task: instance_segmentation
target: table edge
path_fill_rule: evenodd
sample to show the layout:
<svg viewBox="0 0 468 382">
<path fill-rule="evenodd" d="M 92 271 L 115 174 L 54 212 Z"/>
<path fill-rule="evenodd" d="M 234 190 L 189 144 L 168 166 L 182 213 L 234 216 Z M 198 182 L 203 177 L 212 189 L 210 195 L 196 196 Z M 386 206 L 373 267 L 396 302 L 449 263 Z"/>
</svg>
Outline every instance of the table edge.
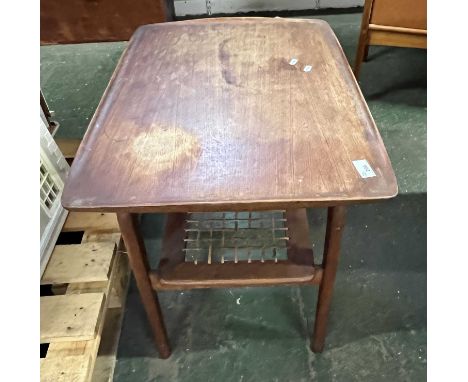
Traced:
<svg viewBox="0 0 468 382">
<path fill-rule="evenodd" d="M 398 195 L 397 187 L 394 192 L 388 194 L 365 198 L 327 199 L 270 200 L 254 201 L 230 201 L 208 202 L 200 202 L 158 203 L 135 205 L 99 205 L 79 206 L 67 203 L 62 201 L 62 206 L 69 211 L 82 212 L 113 212 L 117 213 L 121 212 L 140 213 L 165 212 L 205 212 L 228 211 L 244 211 L 277 210 L 304 208 L 331 207 L 341 205 L 348 205 L 363 204 L 388 200 L 394 198 Z"/>
</svg>

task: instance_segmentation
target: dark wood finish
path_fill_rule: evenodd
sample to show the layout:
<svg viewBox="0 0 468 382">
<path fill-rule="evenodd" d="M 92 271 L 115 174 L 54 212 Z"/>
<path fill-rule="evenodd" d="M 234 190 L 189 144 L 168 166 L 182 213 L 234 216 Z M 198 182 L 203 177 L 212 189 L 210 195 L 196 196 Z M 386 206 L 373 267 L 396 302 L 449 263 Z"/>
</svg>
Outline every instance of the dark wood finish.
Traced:
<svg viewBox="0 0 468 382">
<path fill-rule="evenodd" d="M 362 62 L 367 59 L 368 50 L 370 45 L 377 45 L 427 49 L 427 0 L 416 0 L 412 1 L 402 0 L 366 0 L 361 25 L 360 37 L 353 71 L 357 79 L 358 78 Z"/>
<path fill-rule="evenodd" d="M 209 288 L 219 288 L 253 286 L 292 285 L 299 284 L 319 284 L 322 276 L 322 271 L 319 266 L 316 268 L 309 266 L 298 265 L 287 262 L 281 262 L 275 263 L 271 261 L 259 262 L 261 261 L 253 261 L 250 263 L 243 263 L 205 264 L 182 263 L 173 268 L 170 272 L 164 272 L 163 269 L 161 274 L 155 271 L 150 273 L 150 278 L 154 289 L 159 290 L 175 290 Z M 160 277 L 162 273 L 165 277 Z"/>
<path fill-rule="evenodd" d="M 334 33 L 325 21 L 263 18 L 221 18 L 149 25 L 138 29 L 121 59 L 78 151 L 61 201 L 67 209 L 130 212 L 173 212 L 231 210 L 253 210 L 338 205 L 394 197 L 397 192 L 396 180 L 382 140 Z M 358 159 L 366 159 L 378 176 L 362 179 L 351 162 Z M 300 61 L 294 66 L 288 64 L 293 56 Z M 303 72 L 304 65 L 313 65 L 310 73 Z"/>
<path fill-rule="evenodd" d="M 143 304 L 147 314 L 159 353 L 162 358 L 168 358 L 171 353 L 163 318 L 157 295 L 154 292 L 149 279 L 149 267 L 146 255 L 146 252 L 143 240 L 139 232 L 138 216 L 136 214 L 120 213 L 117 216 L 121 232 L 129 258 L 129 262 L 135 278 Z"/>
<path fill-rule="evenodd" d="M 139 26 L 151 23 L 159 23 L 174 20 L 173 0 L 77 0 L 40 0 L 40 29 L 41 44 L 74 43 L 109 41 L 121 41 L 128 40 Z"/>
<path fill-rule="evenodd" d="M 185 234 L 184 228 L 187 215 L 186 213 L 171 213 L 167 215 L 163 238 L 162 245 L 162 252 L 159 267 L 164 268 L 168 270 L 181 263 L 186 259 L 183 251 Z"/>
<path fill-rule="evenodd" d="M 314 266 L 314 260 L 312 246 L 310 240 L 309 227 L 307 217 L 307 213 L 305 208 L 297 209 L 287 210 L 285 215 L 287 220 L 289 241 L 287 256 L 290 261 L 296 264 Z"/>
<path fill-rule="evenodd" d="M 75 158 L 62 198 L 63 205 L 70 210 L 116 212 L 138 287 L 161 357 L 169 357 L 170 350 L 158 300 L 153 290 L 288 284 L 320 284 L 312 350 L 322 351 L 344 224 L 345 205 L 389 198 L 397 193 L 395 176 L 381 138 L 337 39 L 328 25 L 324 21 L 262 18 L 221 18 L 144 26 L 135 33 L 117 67 Z M 287 210 L 289 245 L 287 252 L 288 259 L 229 263 L 187 263 L 183 254 L 185 213 L 193 211 L 257 211 L 267 209 Z M 149 270 L 143 241 L 139 233 L 136 212 L 169 212 L 164 235 L 162 258 L 158 270 Z M 329 206 L 323 266 L 314 265 L 305 207 Z M 367 159 L 377 176 L 363 179 L 353 167 L 352 160 Z M 303 70 L 304 65 L 312 65 L 312 71 L 306 74 Z M 290 58 L 298 58 L 299 64 L 289 65 Z"/>
<path fill-rule="evenodd" d="M 322 266 L 324 270 L 319 289 L 319 295 L 318 299 L 312 344 L 312 350 L 315 352 L 320 352 L 323 350 L 326 333 L 327 324 L 335 279 L 337 270 L 340 251 L 341 239 L 345 223 L 345 207 L 341 206 L 337 207 L 330 207 L 328 211 L 327 226 Z"/>
<path fill-rule="evenodd" d="M 368 44 L 365 48 L 364 57 L 363 56 L 363 61 L 367 61 L 368 59 L 369 50 L 369 46 Z"/>
<path fill-rule="evenodd" d="M 358 79 L 362 62 L 367 59 L 369 46 L 369 23 L 372 7 L 372 0 L 366 0 L 364 6 L 363 14 L 361 22 L 361 26 L 359 39 L 353 71 L 356 79 Z"/>
</svg>

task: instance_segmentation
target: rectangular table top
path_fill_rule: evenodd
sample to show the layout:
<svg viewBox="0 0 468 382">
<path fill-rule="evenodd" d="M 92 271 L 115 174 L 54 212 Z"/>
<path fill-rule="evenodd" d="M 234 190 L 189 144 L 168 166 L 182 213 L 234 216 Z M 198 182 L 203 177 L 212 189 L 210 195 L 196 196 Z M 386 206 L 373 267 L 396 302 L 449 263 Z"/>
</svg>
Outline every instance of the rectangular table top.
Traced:
<svg viewBox="0 0 468 382">
<path fill-rule="evenodd" d="M 397 192 L 396 179 L 382 140 L 342 50 L 331 28 L 325 21 L 272 18 L 219 18 L 146 25 L 136 31 L 118 65 L 92 120 L 74 161 L 62 198 L 63 207 L 72 210 L 130 211 L 198 211 L 260 209 L 322 206 L 354 203 L 394 197 Z M 367 177 L 359 172 L 352 162 L 366 160 L 376 176 Z"/>
</svg>

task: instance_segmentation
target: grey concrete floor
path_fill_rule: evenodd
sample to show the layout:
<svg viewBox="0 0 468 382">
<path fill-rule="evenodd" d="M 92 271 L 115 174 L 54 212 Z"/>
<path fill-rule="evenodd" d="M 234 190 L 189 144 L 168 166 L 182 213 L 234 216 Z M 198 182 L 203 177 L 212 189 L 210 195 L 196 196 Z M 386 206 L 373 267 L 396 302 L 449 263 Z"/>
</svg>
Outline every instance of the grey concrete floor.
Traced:
<svg viewBox="0 0 468 382">
<path fill-rule="evenodd" d="M 363 64 L 360 85 L 386 145 L 398 179 L 400 193 L 396 199 L 376 204 L 362 205 L 349 208 L 341 261 L 336 283 L 326 347 L 322 354 L 314 354 L 309 349 L 309 338 L 313 327 L 317 290 L 313 287 L 289 287 L 207 290 L 161 293 L 160 297 L 173 350 L 172 356 L 166 360 L 158 359 L 134 282 L 130 288 L 122 331 L 114 381 L 422 381 L 426 378 L 426 52 L 422 50 L 382 47 L 371 47 L 368 63 Z M 58 135 L 63 138 L 80 138 L 84 133 L 126 42 L 41 47 L 41 86 L 61 125 Z M 351 64 L 354 58 L 361 15 L 355 14 L 316 16 L 329 22 L 337 35 Z M 163 215 L 145 215 L 141 221 L 152 264 L 156 264 L 160 251 Z M 326 211 L 322 209 L 308 210 L 316 256 L 320 259 L 323 245 Z"/>
</svg>

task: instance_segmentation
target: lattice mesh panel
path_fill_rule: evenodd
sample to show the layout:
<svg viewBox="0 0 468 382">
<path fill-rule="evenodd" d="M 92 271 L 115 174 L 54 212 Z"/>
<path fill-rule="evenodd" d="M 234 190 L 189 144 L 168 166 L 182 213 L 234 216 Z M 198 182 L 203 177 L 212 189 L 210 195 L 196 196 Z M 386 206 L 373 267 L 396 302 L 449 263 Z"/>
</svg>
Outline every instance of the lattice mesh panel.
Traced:
<svg viewBox="0 0 468 382">
<path fill-rule="evenodd" d="M 51 210 L 57 197 L 59 193 L 59 190 L 46 167 L 44 165 L 42 161 L 40 163 L 40 199 L 43 204 L 49 212 Z"/>
<path fill-rule="evenodd" d="M 185 261 L 196 263 L 217 263 L 247 261 L 275 261 L 287 259 L 287 244 L 289 239 L 287 232 L 286 220 L 284 211 L 268 211 L 264 212 L 230 212 L 208 213 L 189 213 L 186 223 L 185 252 Z"/>
</svg>

